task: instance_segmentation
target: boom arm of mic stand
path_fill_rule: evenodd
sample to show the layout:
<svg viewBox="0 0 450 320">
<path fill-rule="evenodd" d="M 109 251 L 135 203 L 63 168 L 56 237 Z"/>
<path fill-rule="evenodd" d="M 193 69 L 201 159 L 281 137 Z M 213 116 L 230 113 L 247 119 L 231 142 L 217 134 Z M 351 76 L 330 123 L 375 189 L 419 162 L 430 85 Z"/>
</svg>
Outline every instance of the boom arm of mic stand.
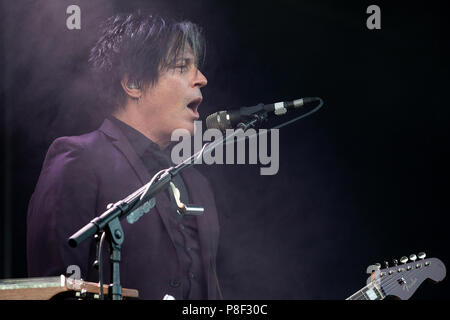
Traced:
<svg viewBox="0 0 450 320">
<path fill-rule="evenodd" d="M 116 203 L 110 208 L 102 214 L 94 219 L 70 237 L 68 242 L 71 247 L 76 247 L 85 240 L 93 236 L 98 232 L 106 227 L 108 223 L 117 218 L 122 219 L 132 212 L 133 208 L 153 197 L 168 186 L 170 181 L 171 181 L 172 175 L 168 174 L 161 177 L 158 181 L 154 182 L 148 190 L 145 196 L 141 200 L 140 197 L 144 191 L 143 187 L 126 198 Z"/>
</svg>

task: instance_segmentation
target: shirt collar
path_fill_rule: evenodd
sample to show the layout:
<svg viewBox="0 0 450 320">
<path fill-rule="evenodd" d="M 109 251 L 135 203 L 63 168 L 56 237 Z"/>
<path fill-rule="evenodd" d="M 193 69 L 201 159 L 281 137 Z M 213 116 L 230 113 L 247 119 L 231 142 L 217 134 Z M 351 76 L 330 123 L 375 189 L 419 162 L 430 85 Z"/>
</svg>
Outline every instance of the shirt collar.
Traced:
<svg viewBox="0 0 450 320">
<path fill-rule="evenodd" d="M 140 132 L 127 124 L 118 119 L 113 116 L 108 117 L 113 123 L 117 125 L 126 137 L 140 158 L 148 151 L 156 152 L 161 153 L 163 152 L 157 144 L 148 138 Z"/>
</svg>

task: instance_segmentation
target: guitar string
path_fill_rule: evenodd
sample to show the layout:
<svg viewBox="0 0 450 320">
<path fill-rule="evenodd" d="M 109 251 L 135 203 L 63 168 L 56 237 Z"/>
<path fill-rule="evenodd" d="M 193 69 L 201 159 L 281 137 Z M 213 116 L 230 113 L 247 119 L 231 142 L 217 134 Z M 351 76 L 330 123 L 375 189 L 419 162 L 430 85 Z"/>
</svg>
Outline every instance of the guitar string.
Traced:
<svg viewBox="0 0 450 320">
<path fill-rule="evenodd" d="M 425 267 L 425 262 L 424 260 L 420 262 L 415 262 L 411 267 L 413 268 L 410 270 L 408 270 L 401 265 L 399 268 L 403 268 L 405 269 L 401 274 L 396 270 L 397 274 L 400 274 L 400 275 L 405 274 L 412 276 L 421 272 L 422 272 L 423 268 L 426 268 L 430 265 L 426 266 Z M 393 278 L 386 282 L 385 286 L 381 287 L 386 291 L 393 289 L 396 285 L 399 285 L 398 280 L 400 279 L 395 279 Z M 421 262 L 421 266 L 418 268 L 416 268 L 416 264 L 417 264 Z"/>
<path fill-rule="evenodd" d="M 428 268 L 430 265 L 426 266 L 425 263 L 431 263 L 434 258 L 429 258 L 431 259 L 425 259 L 416 261 L 413 263 L 408 264 L 410 265 L 404 264 L 397 267 L 405 269 L 402 273 L 403 274 L 408 274 L 408 276 L 411 276 L 415 274 L 419 274 L 424 268 Z M 386 291 L 391 289 L 398 285 L 398 277 L 396 278 L 392 278 L 388 280 L 386 280 L 386 284 L 382 285 L 382 289 Z M 412 268 L 411 270 L 407 270 L 408 265 Z M 419 268 L 416 267 L 417 264 L 421 264 Z M 399 274 L 398 270 L 393 271 Z M 368 286 L 373 283 L 372 282 L 367 285 Z M 363 290 L 362 288 L 360 291 Z M 391 275 L 386 275 L 389 276 Z"/>
<path fill-rule="evenodd" d="M 391 289 L 397 284 L 398 279 L 390 279 L 385 283 L 387 284 L 383 285 L 381 283 L 381 288 L 386 291 L 386 290 Z M 361 296 L 366 296 L 363 291 L 364 289 L 369 287 L 375 283 L 371 282 L 364 287 L 349 297 L 348 299 L 352 297 L 356 297 L 356 295 L 359 299 Z M 415 264 L 413 267 L 415 269 L 409 270 L 405 270 L 405 272 L 409 272 L 416 273 L 420 272 L 422 269 L 428 267 L 423 264 L 424 265 L 419 268 L 415 268 Z M 423 263 L 427 262 L 424 260 L 422 260 Z M 400 265 L 399 268 L 400 268 L 404 265 Z"/>
<path fill-rule="evenodd" d="M 359 298 L 364 298 L 364 300 L 370 300 L 370 299 L 364 292 L 365 289 L 371 289 L 370 286 L 374 287 L 378 290 L 377 284 L 372 281 L 371 282 L 348 298 L 348 299 L 353 300 L 362 300 Z M 389 290 L 393 288 L 396 283 L 397 279 L 389 279 L 386 283 L 385 285 L 379 284 L 378 284 L 384 292 L 385 293 Z M 387 295 L 382 294 L 385 296 L 381 296 L 383 300 Z M 414 268 L 412 272 L 416 271 Z"/>
<path fill-rule="evenodd" d="M 384 285 L 380 284 L 381 287 L 385 292 L 392 289 L 396 285 L 398 285 L 398 279 L 389 279 Z M 372 285 L 374 285 L 373 281 L 372 281 L 352 295 L 348 298 L 346 299 L 349 299 L 353 297 L 361 298 L 362 297 L 366 297 L 366 296 L 363 291 L 365 288 L 369 288 Z M 414 268 L 417 266 L 412 266 L 413 269 L 411 270 L 406 270 L 406 267 L 404 272 L 406 273 L 410 272 L 409 274 L 412 275 L 411 272 L 412 271 L 413 274 L 416 273 L 420 272 L 422 269 L 428 267 L 423 264 L 427 261 L 423 260 L 422 259 L 423 265 L 419 268 Z M 402 268 L 403 265 L 400 265 L 399 268 Z"/>
<path fill-rule="evenodd" d="M 422 260 L 422 261 L 413 263 L 412 268 L 411 270 L 407 270 L 405 266 L 404 268 L 403 265 L 397 267 L 402 268 L 406 269 L 402 272 L 402 275 L 404 271 L 405 274 L 409 272 L 412 277 L 413 274 L 417 274 L 419 273 L 424 269 L 422 268 L 426 268 L 429 266 L 425 266 L 425 260 Z M 395 287 L 398 283 L 398 279 L 391 278 L 393 279 L 388 280 L 384 286 L 381 287 L 385 290 L 385 291 L 390 290 Z M 421 262 L 421 266 L 418 268 L 416 268 L 416 264 L 417 264 Z M 400 274 L 396 269 L 397 274 Z"/>
</svg>

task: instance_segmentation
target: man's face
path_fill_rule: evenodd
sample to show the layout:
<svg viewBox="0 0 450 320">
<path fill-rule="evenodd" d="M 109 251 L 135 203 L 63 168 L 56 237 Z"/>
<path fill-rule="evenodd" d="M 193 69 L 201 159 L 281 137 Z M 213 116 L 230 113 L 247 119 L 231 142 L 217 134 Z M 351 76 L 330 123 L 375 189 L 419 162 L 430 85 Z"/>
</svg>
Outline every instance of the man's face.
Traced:
<svg viewBox="0 0 450 320">
<path fill-rule="evenodd" d="M 199 119 L 198 107 L 202 100 L 202 95 L 200 89 L 207 84 L 207 79 L 196 67 L 194 57 L 190 50 L 186 50 L 178 59 L 173 67 L 161 73 L 157 83 L 143 92 L 141 99 L 139 103 L 142 109 L 143 115 L 149 121 L 148 124 L 153 127 L 148 129 L 158 132 L 158 136 L 170 140 L 171 133 L 176 129 L 187 129 L 192 135 L 194 132 L 194 120 Z"/>
</svg>

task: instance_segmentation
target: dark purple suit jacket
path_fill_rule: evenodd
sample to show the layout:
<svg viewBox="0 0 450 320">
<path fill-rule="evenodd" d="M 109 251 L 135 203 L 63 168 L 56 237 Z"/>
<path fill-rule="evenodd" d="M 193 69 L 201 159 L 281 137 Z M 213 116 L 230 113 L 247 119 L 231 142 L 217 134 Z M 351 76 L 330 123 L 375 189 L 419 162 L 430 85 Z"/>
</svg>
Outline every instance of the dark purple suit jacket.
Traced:
<svg viewBox="0 0 450 320">
<path fill-rule="evenodd" d="M 48 150 L 36 188 L 29 205 L 27 223 L 27 252 L 29 277 L 66 274 L 66 270 L 69 265 L 79 265 L 82 279 L 98 282 L 98 271 L 92 267 L 96 253 L 95 242 L 91 239 L 86 241 L 76 248 L 69 247 L 67 239 L 96 216 L 104 212 L 108 204 L 122 199 L 149 181 L 152 177 L 124 135 L 110 120 L 106 119 L 98 130 L 81 136 L 57 138 Z M 133 224 L 129 224 L 125 219 L 121 222 L 125 236 L 122 248 L 121 283 L 124 288 L 138 289 L 141 299 L 162 299 L 165 294 L 169 294 L 178 299 L 182 299 L 182 289 L 179 281 L 181 270 L 173 240 L 168 230 L 169 226 L 168 215 L 174 213 L 167 192 L 162 192 L 156 196 L 156 207 Z M 205 207 L 205 214 L 198 218 L 198 229 L 203 262 L 208 289 L 208 299 L 219 299 L 216 278 L 216 257 L 218 245 L 219 229 L 218 217 L 213 194 L 207 180 L 193 167 L 181 172 L 189 193 L 190 202 Z M 109 255 L 105 250 L 104 257 L 105 282 L 109 283 Z"/>
</svg>

